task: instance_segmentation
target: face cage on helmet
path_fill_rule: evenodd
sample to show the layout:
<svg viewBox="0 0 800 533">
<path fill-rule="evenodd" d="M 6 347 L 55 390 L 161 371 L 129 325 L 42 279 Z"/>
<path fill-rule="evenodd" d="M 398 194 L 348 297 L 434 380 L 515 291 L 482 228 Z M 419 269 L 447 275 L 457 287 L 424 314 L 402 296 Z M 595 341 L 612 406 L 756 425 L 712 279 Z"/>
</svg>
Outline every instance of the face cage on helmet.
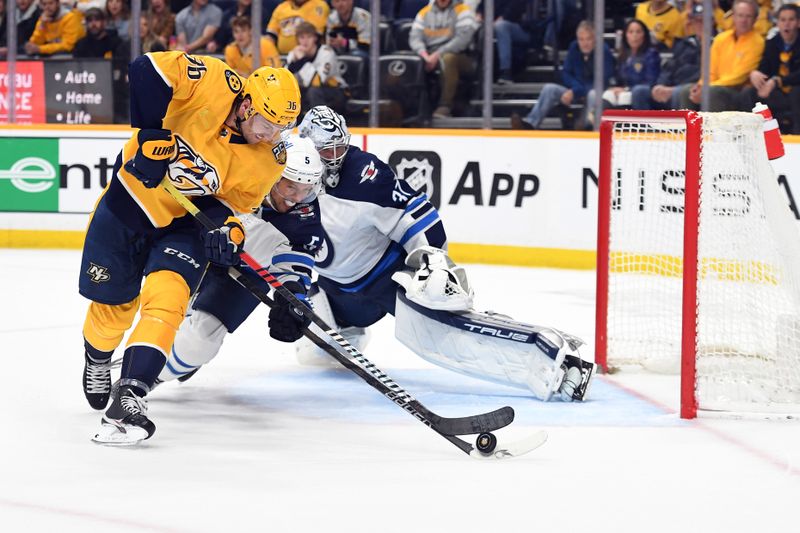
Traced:
<svg viewBox="0 0 800 533">
<path fill-rule="evenodd" d="M 349 148 L 350 136 L 349 132 L 343 140 L 332 140 L 327 142 L 322 146 L 318 150 L 321 159 L 327 170 L 327 175 L 338 175 L 340 169 L 342 165 Z M 322 150 L 334 150 L 337 154 L 339 148 L 343 148 L 341 153 L 332 158 L 327 158 L 322 155 Z M 338 184 L 338 179 L 335 179 L 336 183 Z M 336 186 L 335 185 L 328 184 L 331 186 Z"/>
</svg>

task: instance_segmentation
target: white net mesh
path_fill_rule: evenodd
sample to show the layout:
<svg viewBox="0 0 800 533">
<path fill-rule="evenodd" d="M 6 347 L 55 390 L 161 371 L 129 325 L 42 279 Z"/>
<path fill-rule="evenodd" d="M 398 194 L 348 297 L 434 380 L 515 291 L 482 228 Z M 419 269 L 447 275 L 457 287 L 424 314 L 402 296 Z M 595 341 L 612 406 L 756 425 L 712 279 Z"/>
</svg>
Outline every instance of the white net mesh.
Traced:
<svg viewBox="0 0 800 533">
<path fill-rule="evenodd" d="M 800 412 L 800 259 L 800 233 L 766 158 L 760 117 L 743 113 L 703 114 L 703 136 L 698 244 L 696 395 L 699 409 L 760 412 Z M 608 363 L 613 366 L 636 365 L 657 372 L 680 372 L 683 256 L 683 216 L 686 133 L 684 124 L 653 123 L 644 118 L 614 124 L 612 159 L 608 313 Z"/>
</svg>

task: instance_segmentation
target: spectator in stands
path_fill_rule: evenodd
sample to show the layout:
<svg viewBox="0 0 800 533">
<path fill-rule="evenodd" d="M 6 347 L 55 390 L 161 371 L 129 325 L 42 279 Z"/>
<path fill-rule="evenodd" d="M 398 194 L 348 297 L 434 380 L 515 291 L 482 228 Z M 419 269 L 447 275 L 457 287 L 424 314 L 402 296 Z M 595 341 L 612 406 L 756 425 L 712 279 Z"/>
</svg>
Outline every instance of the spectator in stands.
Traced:
<svg viewBox="0 0 800 533">
<path fill-rule="evenodd" d="M 333 48 L 336 53 L 340 55 L 347 54 L 368 57 L 371 39 L 371 14 L 366 10 L 359 7 L 354 7 L 354 0 L 331 0 L 333 9 L 327 19 L 327 44 Z"/>
<path fill-rule="evenodd" d="M 16 12 L 17 30 L 18 44 L 20 50 L 24 50 L 24 44 L 28 42 L 34 31 L 37 23 L 42 11 L 37 0 L 16 0 L 17 9 Z"/>
<path fill-rule="evenodd" d="M 757 68 L 762 56 L 765 44 L 762 36 L 753 28 L 758 12 L 758 7 L 754 0 L 735 0 L 733 6 L 733 16 L 734 28 L 721 33 L 714 38 L 710 51 L 710 64 L 709 111 L 737 110 L 737 101 L 740 90 L 748 80 L 750 72 Z M 680 107 L 687 109 L 699 109 L 702 93 L 702 79 L 690 86 L 682 88 L 680 92 Z"/>
<path fill-rule="evenodd" d="M 581 10 L 578 0 L 547 0 L 547 16 L 548 22 L 546 26 L 543 39 L 545 47 L 554 48 L 559 47 L 560 42 L 560 38 L 567 26 L 568 21 L 578 16 Z"/>
<path fill-rule="evenodd" d="M 85 19 L 87 34 L 77 42 L 73 51 L 73 56 L 77 58 L 103 58 L 110 59 L 117 53 L 122 42 L 115 29 L 106 29 L 106 17 L 103 10 L 96 8 L 91 8 L 85 12 Z"/>
<path fill-rule="evenodd" d="M 235 16 L 244 16 L 252 20 L 251 12 L 252 12 L 252 0 L 238 0 L 223 11 L 222 22 L 220 27 L 215 35 L 214 39 L 221 47 L 229 44 L 234 40 L 231 22 Z M 258 26 L 263 32 L 270 14 L 270 10 L 265 1 L 262 1 L 262 23 Z M 251 33 L 252 31 L 252 22 L 251 24 Z"/>
<path fill-rule="evenodd" d="M 140 17 L 140 32 L 141 54 L 152 52 L 166 51 L 167 48 L 162 39 L 162 36 L 155 33 L 152 29 L 150 25 L 151 20 L 153 20 L 147 13 L 143 13 Z"/>
<path fill-rule="evenodd" d="M 499 72 L 497 82 L 499 84 L 513 84 L 512 73 L 512 53 L 514 45 L 520 46 L 524 45 L 526 49 L 530 45 L 531 37 L 527 30 L 522 25 L 522 20 L 528 6 L 528 0 L 500 0 L 495 3 L 495 19 L 493 23 L 498 59 L 498 68 Z"/>
<path fill-rule="evenodd" d="M 82 21 L 82 14 L 76 10 L 69 10 L 60 5 L 58 0 L 40 0 L 42 11 L 30 40 L 24 44 L 25 53 L 29 55 L 49 55 L 57 53 L 71 53 L 76 42 L 86 34 Z"/>
<path fill-rule="evenodd" d="M 295 33 L 297 25 L 304 21 L 313 25 L 319 35 L 324 35 L 330 9 L 327 3 L 323 0 L 285 0 L 274 9 L 267 27 L 267 35 L 274 40 L 280 54 L 288 54 L 297 44 Z"/>
<path fill-rule="evenodd" d="M 439 70 L 441 77 L 441 95 L 439 103 L 433 114 L 434 118 L 443 118 L 451 116 L 452 108 L 459 81 L 462 75 L 472 73 L 476 67 L 474 61 L 466 52 L 476 30 L 475 14 L 466 6 L 453 0 L 434 0 L 419 11 L 413 23 L 409 37 L 410 48 L 425 61 L 425 71 L 432 72 Z"/>
<path fill-rule="evenodd" d="M 757 8 L 757 16 L 754 26 L 754 30 L 762 36 L 765 36 L 773 26 L 770 16 L 772 8 L 772 0 L 754 0 Z M 729 11 L 725 12 L 719 25 L 721 31 L 733 29 L 735 25 L 733 7 Z M 788 3 L 784 1 L 783 3 Z"/>
<path fill-rule="evenodd" d="M 662 49 L 671 49 L 675 38 L 684 36 L 684 20 L 679 11 L 666 0 L 649 0 L 638 5 L 636 11 L 635 18 L 643 22 L 651 32 L 653 37 Z"/>
<path fill-rule="evenodd" d="M 712 0 L 712 5 L 714 6 L 713 15 L 714 26 L 711 33 L 713 35 L 723 30 L 721 29 L 725 19 L 725 11 L 719 7 L 718 0 Z M 690 14 L 696 5 L 703 5 L 704 0 L 689 0 L 685 3 L 682 15 L 687 23 Z M 692 31 L 690 26 L 685 26 L 685 31 L 687 32 Z"/>
<path fill-rule="evenodd" d="M 97 8 L 103 10 L 106 4 L 105 0 L 68 0 L 66 1 L 62 0 L 61 4 L 70 9 L 74 8 L 81 12 L 84 16 L 89 9 L 93 8 Z"/>
<path fill-rule="evenodd" d="M 348 96 L 346 83 L 339 75 L 337 55 L 329 45 L 321 45 L 321 36 L 314 25 L 305 21 L 298 24 L 295 29 L 297 44 L 288 54 L 286 67 L 296 76 L 301 91 L 302 113 L 318 105 L 324 105 L 337 110 L 342 110 Z"/>
<path fill-rule="evenodd" d="M 637 91 L 632 94 L 632 108 L 640 110 L 661 109 L 678 109 L 680 91 L 683 86 L 692 84 L 700 77 L 701 59 L 701 41 L 703 30 L 703 15 L 704 7 L 702 3 L 693 5 L 692 11 L 686 19 L 685 37 L 675 39 L 672 51 L 672 56 L 661 68 L 661 72 L 655 84 L 648 95 L 643 91 Z"/>
<path fill-rule="evenodd" d="M 791 133 L 796 134 L 800 133 L 800 43 L 798 25 L 800 19 L 798 6 L 794 4 L 784 4 L 777 11 L 777 26 L 780 32 L 766 42 L 764 53 L 758 68 L 749 74 L 749 79 L 752 86 L 744 88 L 741 95 L 741 110 L 749 112 L 758 101 L 768 105 L 776 118 L 791 118 Z"/>
<path fill-rule="evenodd" d="M 647 26 L 641 21 L 637 19 L 632 19 L 625 26 L 621 49 L 618 56 L 618 62 L 616 74 L 616 83 L 605 92 L 603 97 L 611 106 L 626 107 L 632 104 L 633 99 L 643 100 L 649 98 L 652 88 L 655 84 L 660 74 L 661 66 L 661 59 L 659 53 L 651 42 Z"/>
<path fill-rule="evenodd" d="M 175 19 L 177 35 L 176 49 L 191 53 L 205 52 L 212 53 L 217 52 L 218 44 L 214 40 L 214 36 L 221 24 L 222 12 L 220 8 L 206 0 L 192 0 L 192 3 L 177 14 Z"/>
<path fill-rule="evenodd" d="M 106 0 L 106 11 L 107 15 L 106 26 L 109 29 L 114 29 L 119 37 L 124 39 L 128 39 L 130 34 L 129 28 L 130 22 L 130 8 L 127 0 Z"/>
<path fill-rule="evenodd" d="M 235 16 L 231 22 L 234 41 L 225 48 L 224 52 L 225 62 L 239 74 L 243 77 L 248 77 L 254 69 L 253 64 L 252 44 L 253 44 L 251 23 L 248 16 Z M 281 59 L 273 41 L 267 37 L 261 37 L 260 54 L 261 66 L 281 67 Z"/>
<path fill-rule="evenodd" d="M 587 99 L 587 94 L 593 94 L 594 74 L 595 31 L 592 23 L 585 20 L 579 23 L 576 33 L 576 39 L 569 46 L 561 74 L 563 85 L 552 83 L 545 84 L 534 106 L 526 117 L 522 118 L 519 114 L 513 113 L 511 117 L 511 129 L 537 129 L 551 110 L 560 104 L 566 106 L 585 103 Z M 614 58 L 609 47 L 604 42 L 603 49 L 604 77 L 603 88 L 607 87 L 614 72 Z"/>
<path fill-rule="evenodd" d="M 169 5 L 166 0 L 150 0 L 150 4 L 145 14 L 147 21 L 147 27 L 157 38 L 165 49 L 169 48 L 170 40 L 175 33 L 175 14 L 170 11 Z M 148 48 L 153 48 L 152 42 Z"/>
</svg>

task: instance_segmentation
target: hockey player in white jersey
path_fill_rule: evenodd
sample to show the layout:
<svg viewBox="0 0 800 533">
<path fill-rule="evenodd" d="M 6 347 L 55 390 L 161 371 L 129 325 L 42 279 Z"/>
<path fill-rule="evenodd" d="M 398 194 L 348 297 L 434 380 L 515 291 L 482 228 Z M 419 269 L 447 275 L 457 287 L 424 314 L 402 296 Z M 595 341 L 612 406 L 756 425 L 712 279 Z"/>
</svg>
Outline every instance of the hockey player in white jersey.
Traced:
<svg viewBox="0 0 800 533">
<path fill-rule="evenodd" d="M 350 137 L 344 118 L 326 106 L 316 106 L 307 113 L 299 127 L 299 134 L 313 141 L 326 167 L 325 193 L 319 197 L 325 241 L 316 258 L 315 268 L 319 274 L 318 285 L 310 294 L 315 312 L 329 323 L 334 323 L 346 338 L 360 349 L 365 345 L 364 330 L 388 313 L 395 316 L 396 336 L 422 358 L 440 366 L 478 378 L 530 389 L 539 399 L 548 400 L 555 392 L 566 401 L 583 399 L 595 368 L 594 364 L 582 360 L 577 351 L 583 341 L 556 330 L 523 324 L 500 315 L 475 312 L 472 308 L 473 295 L 464 270 L 453 263 L 446 254 L 447 238 L 439 214 L 426 195 L 395 176 L 390 167 L 375 156 L 349 144 Z M 316 347 L 304 339 L 297 345 L 300 362 L 312 362 L 315 357 L 327 357 Z"/>
<path fill-rule="evenodd" d="M 270 272 L 288 289 L 303 301 L 310 286 L 314 257 L 322 241 L 322 232 L 317 197 L 324 168 L 313 144 L 307 139 L 291 136 L 286 141 L 287 161 L 280 180 L 275 184 L 257 213 L 239 215 L 248 237 L 246 250 L 259 264 L 267 266 Z M 158 378 L 159 382 L 177 379 L 186 380 L 217 354 L 227 333 L 235 331 L 259 304 L 259 300 L 230 277 L 225 268 L 210 268 L 203 279 L 189 313 L 179 328 L 169 358 Z M 276 294 L 277 305 L 269 310 L 269 336 L 284 342 L 293 342 L 301 336 L 304 319 L 293 313 L 287 301 Z M 243 265 L 241 270 L 252 275 L 257 282 L 264 283 L 260 277 Z"/>
</svg>

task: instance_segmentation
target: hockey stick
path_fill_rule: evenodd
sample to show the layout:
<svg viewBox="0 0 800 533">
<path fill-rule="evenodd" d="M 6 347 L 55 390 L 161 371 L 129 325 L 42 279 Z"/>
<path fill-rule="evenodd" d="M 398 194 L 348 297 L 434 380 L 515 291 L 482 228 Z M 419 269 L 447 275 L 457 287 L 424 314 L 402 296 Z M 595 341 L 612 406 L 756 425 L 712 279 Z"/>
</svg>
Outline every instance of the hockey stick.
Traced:
<svg viewBox="0 0 800 533">
<path fill-rule="evenodd" d="M 450 426 L 452 432 L 458 427 L 458 435 L 478 433 L 481 419 L 508 409 L 513 420 L 513 411 L 509 406 L 488 414 L 459 418 L 444 418 L 430 411 L 398 386 L 343 338 L 338 332 L 331 330 L 324 332 L 338 344 L 338 349 L 325 341 L 306 326 L 303 331 L 305 336 L 344 366 L 358 375 L 368 383 L 467 454 L 476 459 L 499 459 L 523 455 L 543 445 L 547 439 L 547 433 L 542 430 L 537 431 L 522 440 L 498 446 L 496 437 L 490 432 L 484 429 L 479 435 L 475 446 L 452 434 L 448 434 L 443 430 Z M 260 300 L 270 306 L 275 303 L 258 283 L 237 269 L 231 267 L 228 274 Z M 400 390 L 396 391 L 405 395 L 409 403 L 402 403 L 387 389 L 382 388 L 383 381 L 374 377 L 381 375 Z M 357 362 L 366 366 L 363 369 Z M 352 354 L 352 358 L 345 354 Z"/>
<path fill-rule="evenodd" d="M 482 446 L 484 453 L 489 454 L 495 450 L 496 440 L 490 432 L 508 425 L 514 420 L 514 410 L 508 406 L 488 413 L 458 418 L 448 418 L 437 415 L 425 407 L 371 362 L 336 331 L 329 327 L 326 323 L 248 254 L 244 250 L 241 254 L 242 260 L 307 318 L 321 329 L 337 346 L 331 345 L 305 327 L 304 332 L 312 341 L 385 396 L 468 454 L 472 455 L 476 448 L 454 435 L 459 435 L 480 433 L 479 439 L 492 437 L 491 446 Z M 184 196 L 166 178 L 161 182 L 164 189 L 208 230 L 218 229 L 217 225 Z M 275 304 L 256 283 L 237 269 L 230 268 L 234 278 L 263 302 L 271 306 Z M 546 440 L 545 432 L 538 432 L 536 448 Z M 506 450 L 496 450 L 493 455 L 497 457 L 514 455 Z"/>
</svg>

